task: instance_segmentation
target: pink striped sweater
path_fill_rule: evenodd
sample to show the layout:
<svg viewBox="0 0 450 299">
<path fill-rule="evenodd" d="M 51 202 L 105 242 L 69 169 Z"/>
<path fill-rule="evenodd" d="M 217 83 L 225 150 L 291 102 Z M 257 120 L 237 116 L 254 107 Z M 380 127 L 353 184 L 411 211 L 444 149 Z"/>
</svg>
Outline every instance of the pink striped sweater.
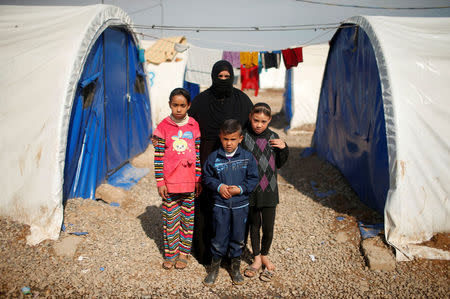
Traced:
<svg viewBox="0 0 450 299">
<path fill-rule="evenodd" d="M 200 182 L 201 176 L 201 171 L 199 154 L 200 142 L 200 132 L 198 123 L 191 116 L 186 124 L 182 126 L 178 126 L 170 117 L 166 117 L 157 127 L 153 135 L 159 140 L 155 148 L 154 162 L 155 170 L 155 176 L 158 186 L 166 185 L 169 193 L 185 193 L 195 191 L 195 182 Z"/>
</svg>

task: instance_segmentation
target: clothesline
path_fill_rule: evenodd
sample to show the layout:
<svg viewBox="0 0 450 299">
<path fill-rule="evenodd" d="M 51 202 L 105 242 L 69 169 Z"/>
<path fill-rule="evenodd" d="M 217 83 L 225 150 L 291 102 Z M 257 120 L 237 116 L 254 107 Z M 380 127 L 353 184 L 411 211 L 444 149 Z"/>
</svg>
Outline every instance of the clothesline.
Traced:
<svg viewBox="0 0 450 299">
<path fill-rule="evenodd" d="M 189 51 L 187 58 L 185 74 L 184 80 L 190 84 L 195 84 L 201 86 L 206 86 L 210 84 L 210 74 L 212 66 L 216 61 L 223 59 L 229 61 L 235 70 L 240 72 L 241 89 L 254 89 L 257 97 L 259 86 L 259 75 L 262 69 L 280 68 L 282 62 L 287 70 L 296 66 L 303 61 L 303 46 L 292 47 L 273 51 L 225 51 L 216 49 L 204 48 L 192 45 L 188 45 Z M 176 41 L 183 37 L 172 37 L 160 39 L 149 48 L 145 50 L 145 57 L 148 62 L 158 64 L 167 61 L 171 61 L 175 56 L 168 57 L 168 54 L 175 54 L 178 44 Z"/>
</svg>

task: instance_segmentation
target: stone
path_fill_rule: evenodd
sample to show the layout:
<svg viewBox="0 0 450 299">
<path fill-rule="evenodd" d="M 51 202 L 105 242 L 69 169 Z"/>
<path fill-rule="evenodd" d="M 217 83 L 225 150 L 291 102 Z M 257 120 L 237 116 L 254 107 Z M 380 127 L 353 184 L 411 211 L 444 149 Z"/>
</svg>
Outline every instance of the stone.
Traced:
<svg viewBox="0 0 450 299">
<path fill-rule="evenodd" d="M 101 184 L 96 190 L 95 194 L 95 198 L 99 198 L 108 203 L 118 203 L 122 206 L 126 201 L 130 192 L 124 189 L 107 184 Z"/>
<path fill-rule="evenodd" d="M 68 236 L 64 238 L 59 242 L 56 242 L 53 247 L 55 251 L 55 252 L 58 256 L 69 257 L 73 257 L 77 248 L 78 244 L 83 240 L 81 237 L 73 236 Z"/>
<path fill-rule="evenodd" d="M 368 265 L 369 269 L 374 270 L 391 271 L 395 269 L 395 258 L 393 254 L 390 250 L 382 241 L 379 236 L 363 240 L 361 244 L 366 261 Z"/>
<path fill-rule="evenodd" d="M 338 243 L 343 243 L 347 242 L 349 238 L 348 239 L 348 234 L 345 232 L 341 231 L 336 234 L 335 239 Z"/>
</svg>

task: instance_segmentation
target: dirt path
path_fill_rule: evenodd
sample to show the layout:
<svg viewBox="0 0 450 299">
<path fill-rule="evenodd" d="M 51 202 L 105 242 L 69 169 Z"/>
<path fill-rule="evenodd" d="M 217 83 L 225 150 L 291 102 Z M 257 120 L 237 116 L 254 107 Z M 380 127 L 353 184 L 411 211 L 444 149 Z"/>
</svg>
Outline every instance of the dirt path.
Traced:
<svg viewBox="0 0 450 299">
<path fill-rule="evenodd" d="M 449 261 L 416 260 L 411 262 L 396 263 L 396 269 L 391 271 L 373 271 L 367 267 L 360 248 L 361 239 L 356 221 L 377 222 L 382 220 L 381 216 L 361 204 L 347 182 L 335 168 L 315 156 L 300 158 L 301 150 L 310 145 L 312 134 L 311 127 L 284 133 L 282 117 L 276 116 L 272 126 L 290 145 L 290 155 L 287 165 L 281 169 L 279 177 L 280 203 L 277 209 L 275 232 L 271 255 L 277 269 L 274 279 L 268 284 L 257 279 L 247 280 L 243 286 L 233 286 L 226 270 L 221 268 L 218 283 L 212 288 L 203 286 L 202 281 L 206 273 L 206 268 L 192 259 L 188 269 L 166 271 L 161 268 L 162 252 L 162 242 L 160 202 L 155 186 L 153 170 L 128 192 L 118 192 L 119 207 L 111 206 L 101 201 L 74 199 L 69 200 L 64 212 L 66 232 L 62 232 L 59 241 L 46 241 L 34 247 L 26 246 L 24 241 L 29 228 L 0 217 L 0 297 L 25 297 L 20 290 L 25 286 L 29 286 L 34 297 L 107 297 L 178 298 L 330 298 L 367 298 L 449 298 Z M 280 111 L 282 91 L 263 91 L 253 101 L 265 101 L 271 104 L 274 111 Z M 133 161 L 137 165 L 152 167 L 152 149 Z M 68 239 L 75 243 L 72 253 L 66 251 L 67 256 L 58 253 L 57 246 Z M 317 182 L 316 188 L 324 192 L 334 190 L 335 194 L 325 197 L 318 197 L 312 188 L 311 181 Z M 69 232 L 88 232 L 81 236 L 72 236 Z M 247 253 L 242 268 L 250 261 Z"/>
</svg>

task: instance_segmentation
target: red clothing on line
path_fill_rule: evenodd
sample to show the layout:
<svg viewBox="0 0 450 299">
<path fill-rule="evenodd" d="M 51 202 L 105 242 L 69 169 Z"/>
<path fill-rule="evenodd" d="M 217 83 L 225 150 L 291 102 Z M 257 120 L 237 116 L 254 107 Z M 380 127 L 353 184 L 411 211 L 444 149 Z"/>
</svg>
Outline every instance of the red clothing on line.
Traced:
<svg viewBox="0 0 450 299">
<path fill-rule="evenodd" d="M 259 86 L 259 77 L 258 66 L 254 66 L 250 68 L 245 68 L 244 65 L 241 65 L 241 71 L 240 69 L 241 75 L 241 81 L 242 87 L 241 85 L 241 90 L 248 89 L 255 89 L 255 96 L 259 95 L 258 94 Z"/>
<path fill-rule="evenodd" d="M 282 50 L 283 60 L 285 64 L 286 69 L 289 69 L 298 65 L 298 63 L 303 62 L 302 47 L 296 47 L 298 48 L 290 49 L 291 48 Z"/>
</svg>

